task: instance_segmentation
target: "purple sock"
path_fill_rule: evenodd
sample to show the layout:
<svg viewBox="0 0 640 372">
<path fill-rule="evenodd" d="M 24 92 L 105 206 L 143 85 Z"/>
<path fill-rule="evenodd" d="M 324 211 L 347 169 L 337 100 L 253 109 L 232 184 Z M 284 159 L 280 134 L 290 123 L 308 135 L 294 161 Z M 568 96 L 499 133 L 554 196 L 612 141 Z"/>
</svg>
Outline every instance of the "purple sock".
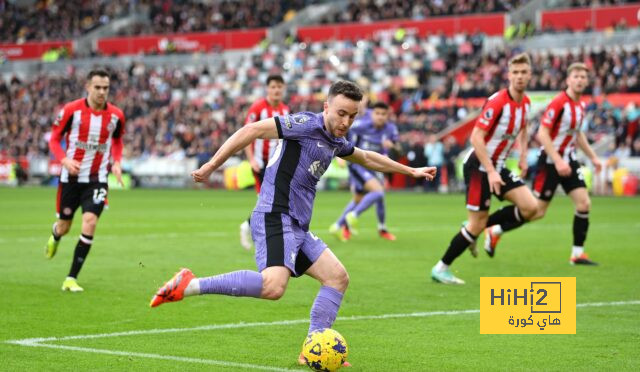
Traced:
<svg viewBox="0 0 640 372">
<path fill-rule="evenodd" d="M 346 225 L 345 216 L 355 208 L 356 204 L 352 199 L 347 205 L 344 210 L 341 216 L 337 222 L 338 226 L 342 226 Z"/>
<path fill-rule="evenodd" d="M 199 279 L 200 289 L 200 294 L 219 294 L 242 297 L 254 297 L 259 298 L 261 294 L 263 278 L 261 274 L 254 271 L 242 270 Z"/>
<path fill-rule="evenodd" d="M 314 330 L 325 328 L 331 328 L 336 318 L 343 297 L 343 293 L 331 287 L 326 286 L 322 286 L 319 291 L 317 296 L 311 309 L 309 332 L 310 333 Z"/>
<path fill-rule="evenodd" d="M 383 192 L 377 191 L 373 191 L 367 193 L 358 204 L 354 210 L 357 216 L 359 216 L 365 211 L 374 203 L 378 200 L 383 198 L 384 195 Z"/>
<path fill-rule="evenodd" d="M 385 207 L 384 198 L 380 198 L 376 203 L 376 210 L 378 221 L 380 226 L 383 226 L 385 223 Z"/>
</svg>

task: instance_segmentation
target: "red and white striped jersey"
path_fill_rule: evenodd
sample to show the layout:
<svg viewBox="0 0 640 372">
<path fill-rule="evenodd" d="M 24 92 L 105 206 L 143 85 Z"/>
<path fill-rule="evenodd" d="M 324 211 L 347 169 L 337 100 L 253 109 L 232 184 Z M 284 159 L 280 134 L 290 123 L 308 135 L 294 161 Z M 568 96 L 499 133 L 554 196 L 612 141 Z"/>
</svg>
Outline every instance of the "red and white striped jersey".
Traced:
<svg viewBox="0 0 640 372">
<path fill-rule="evenodd" d="M 273 107 L 267 102 L 266 98 L 262 98 L 253 103 L 249 109 L 245 123 L 245 125 L 254 122 L 271 118 L 275 116 L 283 116 L 288 114 L 289 110 L 288 106 L 281 102 L 277 107 Z M 254 158 L 260 166 L 262 168 L 264 168 L 275 149 L 279 140 L 275 139 L 268 140 L 260 139 L 256 139 L 251 145 L 254 152 Z"/>
<path fill-rule="evenodd" d="M 498 169 L 502 168 L 515 143 L 519 133 L 526 128 L 527 118 L 530 108 L 530 99 L 525 95 L 520 103 L 513 100 L 507 89 L 503 89 L 490 96 L 484 106 L 481 114 L 476 120 L 475 126 L 480 128 L 486 131 L 485 142 L 488 154 L 494 165 Z"/>
<path fill-rule="evenodd" d="M 583 120 L 585 113 L 585 103 L 572 100 L 564 90 L 556 96 L 549 104 L 542 117 L 542 125 L 550 129 L 550 136 L 553 142 L 554 147 L 565 160 L 569 160 L 569 155 L 574 155 L 576 138 L 578 133 L 581 129 Z M 552 157 L 547 157 L 547 163 L 553 163 Z"/>
<path fill-rule="evenodd" d="M 80 183 L 97 182 L 107 182 L 107 168 L 111 153 L 115 161 L 120 161 L 122 150 L 122 138 L 124 131 L 125 120 L 123 111 L 108 102 L 104 110 L 98 111 L 91 109 L 86 98 L 82 98 L 66 104 L 59 113 L 53 125 L 51 138 L 49 143 L 51 151 L 59 161 L 66 157 L 80 162 L 80 170 L 77 176 L 71 176 L 64 166 L 60 176 L 60 182 L 76 182 Z M 61 148 L 61 141 L 64 136 L 67 146 L 66 151 Z"/>
</svg>

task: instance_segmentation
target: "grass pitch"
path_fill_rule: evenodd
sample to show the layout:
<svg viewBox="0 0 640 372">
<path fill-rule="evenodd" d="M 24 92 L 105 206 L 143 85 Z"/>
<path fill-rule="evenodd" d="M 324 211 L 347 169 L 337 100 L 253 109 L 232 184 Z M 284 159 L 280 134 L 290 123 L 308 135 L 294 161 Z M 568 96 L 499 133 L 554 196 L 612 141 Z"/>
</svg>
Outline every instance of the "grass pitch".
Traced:
<svg viewBox="0 0 640 372">
<path fill-rule="evenodd" d="M 319 192 L 310 229 L 327 243 L 348 269 L 352 280 L 334 327 L 344 335 L 349 345 L 352 371 L 497 370 L 640 370 L 640 218 L 640 198 L 594 198 L 586 250 L 600 267 L 573 267 L 569 265 L 573 209 L 569 198 L 556 196 L 546 218 L 503 237 L 494 260 L 482 253 L 475 260 L 466 252 L 451 268 L 468 284 L 454 287 L 432 283 L 428 274 L 465 218 L 464 195 L 431 195 L 412 193 L 389 193 L 386 198 L 388 226 L 399 238 L 395 243 L 378 239 L 373 209 L 362 216 L 360 234 L 348 243 L 339 243 L 326 233 L 329 225 L 335 220 L 350 197 L 344 192 Z M 189 267 L 200 277 L 241 269 L 256 269 L 252 254 L 239 246 L 238 227 L 256 202 L 254 192 L 136 190 L 110 193 L 110 208 L 101 218 L 89 256 L 78 281 L 86 290 L 78 295 L 59 291 L 68 269 L 79 232 L 79 215 L 53 261 L 44 259 L 43 250 L 54 216 L 55 189 L 48 188 L 0 189 L 0 264 L 2 296 L 0 303 L 0 370 L 14 371 L 125 370 L 307 370 L 295 364 L 306 332 L 309 309 L 320 285 L 308 277 L 292 279 L 285 297 L 277 302 L 209 295 L 151 309 L 147 306 L 154 291 L 181 267 Z M 479 313 L 479 301 L 480 276 L 576 276 L 578 304 L 605 304 L 577 308 L 577 335 L 479 335 Z M 23 340 L 21 344 L 5 342 Z"/>
</svg>

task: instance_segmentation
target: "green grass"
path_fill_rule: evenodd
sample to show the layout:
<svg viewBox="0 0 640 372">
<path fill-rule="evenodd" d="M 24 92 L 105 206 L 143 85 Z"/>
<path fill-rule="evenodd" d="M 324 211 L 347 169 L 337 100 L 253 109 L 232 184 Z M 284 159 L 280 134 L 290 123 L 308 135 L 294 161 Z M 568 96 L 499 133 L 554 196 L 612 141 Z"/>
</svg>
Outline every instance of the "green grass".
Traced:
<svg viewBox="0 0 640 372">
<path fill-rule="evenodd" d="M 110 208 L 101 219 L 91 252 L 79 279 L 86 291 L 80 295 L 60 292 L 79 232 L 79 217 L 53 261 L 44 259 L 43 250 L 53 219 L 55 189 L 0 189 L 0 267 L 2 295 L 0 302 L 0 370 L 116 370 L 245 370 L 196 362 L 154 359 L 127 354 L 112 355 L 9 344 L 3 341 L 39 337 L 56 337 L 166 328 L 182 328 L 216 324 L 306 319 L 319 285 L 308 277 L 292 280 L 284 298 L 276 302 L 218 296 L 200 297 L 151 309 L 147 305 L 155 290 L 180 267 L 187 266 L 201 277 L 241 269 L 256 269 L 252 254 L 239 247 L 238 226 L 256 202 L 253 192 L 137 190 L 110 194 Z M 567 197 L 557 196 L 546 218 L 503 237 L 495 259 L 490 259 L 483 253 L 475 260 L 466 252 L 453 266 L 457 275 L 468 281 L 465 286 L 449 287 L 432 283 L 427 274 L 443 252 L 465 216 L 463 195 L 444 196 L 394 192 L 387 196 L 388 225 L 399 241 L 385 242 L 376 236 L 373 210 L 362 217 L 360 235 L 348 243 L 339 243 L 325 232 L 349 198 L 346 193 L 319 192 L 311 230 L 325 240 L 350 272 L 351 282 L 339 315 L 347 316 L 478 309 L 480 276 L 576 276 L 578 303 L 640 300 L 640 198 L 594 198 L 587 249 L 599 267 L 573 267 L 568 264 L 571 242 L 572 205 Z M 505 370 L 640 370 L 640 304 L 577 308 L 577 335 L 479 335 L 479 313 L 367 320 L 338 320 L 334 325 L 348 340 L 353 371 Z M 282 325 L 54 341 L 49 344 L 232 362 L 303 370 L 295 364 L 308 324 Z"/>
</svg>

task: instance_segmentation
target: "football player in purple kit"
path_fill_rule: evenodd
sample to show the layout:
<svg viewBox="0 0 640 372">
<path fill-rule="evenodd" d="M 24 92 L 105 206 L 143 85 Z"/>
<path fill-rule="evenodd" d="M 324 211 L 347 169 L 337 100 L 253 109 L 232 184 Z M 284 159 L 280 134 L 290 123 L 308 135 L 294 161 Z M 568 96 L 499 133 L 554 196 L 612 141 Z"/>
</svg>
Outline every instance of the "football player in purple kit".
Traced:
<svg viewBox="0 0 640 372">
<path fill-rule="evenodd" d="M 378 231 L 381 238 L 393 241 L 397 238 L 387 230 L 385 223 L 384 186 L 381 173 L 370 170 L 356 163 L 350 163 L 348 166 L 350 186 L 353 198 L 347 205 L 339 219 L 329 228 L 329 232 L 342 241 L 350 240 L 351 233 L 357 234 L 358 217 L 375 203 L 378 222 Z M 373 151 L 386 156 L 388 151 L 392 148 L 397 140 L 398 132 L 396 125 L 388 120 L 390 107 L 385 102 L 378 102 L 370 109 L 366 110 L 362 116 L 356 118 L 346 138 L 357 147 L 366 150 Z"/>
<path fill-rule="evenodd" d="M 182 269 L 157 291 L 150 304 L 152 308 L 164 303 L 182 300 L 186 296 L 205 294 L 217 294 L 277 300 L 283 296 L 290 278 L 306 274 L 319 281 L 321 286 L 310 312 L 309 332 L 323 328 L 331 328 L 350 280 L 346 269 L 325 243 L 308 230 L 318 181 L 334 157 L 338 156 L 376 171 L 395 172 L 418 178 L 434 179 L 435 167 L 415 168 L 407 167 L 373 151 L 365 151 L 353 146 L 345 137 L 358 112 L 358 105 L 363 95 L 357 84 L 347 81 L 337 81 L 331 87 L 322 113 L 304 112 L 276 117 L 246 125 L 235 133 L 223 144 L 210 161 L 191 174 L 195 182 L 203 182 L 233 154 L 243 149 L 256 138 L 271 139 L 282 139 L 268 163 L 258 201 L 251 217 L 252 236 L 255 244 L 255 258 L 258 271 L 243 270 L 197 279 L 189 269 Z"/>
</svg>

